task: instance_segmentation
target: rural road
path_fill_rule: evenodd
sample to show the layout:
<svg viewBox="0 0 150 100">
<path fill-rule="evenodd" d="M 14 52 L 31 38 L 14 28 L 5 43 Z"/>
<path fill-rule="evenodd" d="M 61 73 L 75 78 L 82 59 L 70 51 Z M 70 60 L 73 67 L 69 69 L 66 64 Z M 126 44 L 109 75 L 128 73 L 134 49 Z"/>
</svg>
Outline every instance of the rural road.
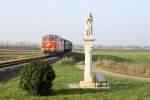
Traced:
<svg viewBox="0 0 150 100">
<path fill-rule="evenodd" d="M 99 72 L 103 73 L 105 75 L 119 77 L 124 78 L 137 80 L 150 82 L 150 78 L 139 77 L 135 76 L 131 76 L 123 74 L 116 73 L 104 70 L 100 68 L 93 67 L 92 69 L 94 73 L 95 72 L 98 73 Z M 84 65 L 77 65 L 76 67 L 80 69 L 84 70 Z"/>
</svg>

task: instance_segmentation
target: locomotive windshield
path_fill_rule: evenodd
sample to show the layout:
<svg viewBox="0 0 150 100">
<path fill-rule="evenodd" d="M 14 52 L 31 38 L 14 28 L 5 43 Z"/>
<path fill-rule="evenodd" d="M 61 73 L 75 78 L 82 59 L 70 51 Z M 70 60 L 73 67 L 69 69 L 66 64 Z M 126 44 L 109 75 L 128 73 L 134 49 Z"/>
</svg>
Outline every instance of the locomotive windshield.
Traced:
<svg viewBox="0 0 150 100">
<path fill-rule="evenodd" d="M 49 38 L 50 41 L 55 41 L 56 40 L 55 37 L 56 36 L 50 35 Z"/>
<path fill-rule="evenodd" d="M 56 39 L 57 38 L 53 35 L 47 35 L 43 37 L 43 41 L 55 41 Z"/>
</svg>

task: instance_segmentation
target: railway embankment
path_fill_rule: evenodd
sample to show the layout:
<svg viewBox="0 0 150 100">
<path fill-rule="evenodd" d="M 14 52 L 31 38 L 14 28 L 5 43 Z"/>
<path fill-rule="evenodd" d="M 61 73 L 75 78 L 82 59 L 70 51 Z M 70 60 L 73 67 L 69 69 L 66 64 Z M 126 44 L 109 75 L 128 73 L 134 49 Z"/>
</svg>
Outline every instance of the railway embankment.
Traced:
<svg viewBox="0 0 150 100">
<path fill-rule="evenodd" d="M 5 68 L 1 68 L 0 71 L 0 82 L 2 82 L 6 81 L 11 78 L 18 75 L 22 67 L 22 65 L 15 65 L 17 66 L 13 66 Z"/>
<path fill-rule="evenodd" d="M 17 61 L 17 63 L 13 62 L 12 61 L 11 64 L 10 61 L 7 65 L 6 63 L 4 64 L 8 66 L 2 66 L 4 67 L 0 68 L 0 82 L 4 82 L 10 79 L 11 78 L 16 76 L 19 75 L 20 72 L 23 66 L 24 65 L 31 62 L 32 61 L 37 60 L 38 60 L 38 57 L 36 60 L 34 57 L 34 60 L 32 59 L 29 60 L 25 62 L 26 61 L 22 62 L 21 60 L 19 64 L 18 62 L 20 61 Z M 39 59 L 43 60 L 47 61 L 51 63 L 52 63 L 58 60 L 59 59 L 61 58 L 56 56 L 55 56 L 53 57 L 42 57 Z M 10 66 L 9 64 L 9 63 L 10 63 Z"/>
</svg>

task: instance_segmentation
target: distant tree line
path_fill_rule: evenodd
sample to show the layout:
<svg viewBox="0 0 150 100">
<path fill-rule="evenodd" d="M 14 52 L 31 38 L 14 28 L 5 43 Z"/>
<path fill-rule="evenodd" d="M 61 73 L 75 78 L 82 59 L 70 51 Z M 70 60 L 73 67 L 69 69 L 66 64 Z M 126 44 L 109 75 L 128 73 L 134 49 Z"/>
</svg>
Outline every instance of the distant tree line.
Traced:
<svg viewBox="0 0 150 100">
<path fill-rule="evenodd" d="M 94 49 L 150 49 L 150 46 L 145 46 L 147 45 L 142 46 L 134 45 L 94 45 Z M 72 48 L 77 49 L 83 49 L 84 47 L 84 45 L 74 45 L 74 47 Z"/>
<path fill-rule="evenodd" d="M 36 50 L 40 49 L 40 43 L 34 43 L 22 41 L 18 42 L 12 42 L 8 41 L 4 42 L 0 41 L 0 49 L 23 49 L 27 50 L 25 49 L 29 50 L 27 49 L 31 50 L 35 49 Z"/>
<path fill-rule="evenodd" d="M 7 42 L 0 41 L 0 49 L 26 49 L 24 50 L 28 49 L 26 50 L 30 49 L 28 50 L 35 50 L 33 49 L 38 50 L 40 49 L 40 43 L 35 43 L 23 41 L 15 42 L 5 41 Z M 124 45 L 126 46 L 122 45 L 94 45 L 94 49 L 150 49 L 150 46 L 144 45 L 145 46 L 131 45 Z M 83 49 L 84 47 L 84 45 L 75 45 L 77 44 L 73 45 L 73 49 Z"/>
</svg>

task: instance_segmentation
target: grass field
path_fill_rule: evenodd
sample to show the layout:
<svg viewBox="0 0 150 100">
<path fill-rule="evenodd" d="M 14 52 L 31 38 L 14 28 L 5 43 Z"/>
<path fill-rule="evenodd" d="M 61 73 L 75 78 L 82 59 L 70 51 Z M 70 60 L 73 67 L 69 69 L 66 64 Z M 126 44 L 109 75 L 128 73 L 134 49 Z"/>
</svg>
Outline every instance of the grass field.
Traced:
<svg viewBox="0 0 150 100">
<path fill-rule="evenodd" d="M 121 49 L 123 50 L 95 50 L 93 53 L 93 66 L 99 67 L 104 69 L 110 71 L 118 73 L 130 75 L 135 76 L 146 77 L 150 77 L 150 50 L 125 50 Z M 84 51 L 82 50 L 78 51 L 75 51 L 82 54 L 82 58 L 80 63 L 83 64 L 84 64 Z"/>
<path fill-rule="evenodd" d="M 0 99 L 3 100 L 149 100 L 150 98 L 150 91 L 149 93 L 150 87 L 150 83 L 142 81 L 137 81 L 126 79 L 108 76 L 106 76 L 107 79 L 111 87 L 111 89 L 109 90 L 103 90 L 83 89 L 69 89 L 68 87 L 68 83 L 77 82 L 81 82 L 79 81 L 83 80 L 83 71 L 76 68 L 75 65 L 78 63 L 82 62 L 83 57 L 84 58 L 83 54 L 74 53 L 74 58 L 66 58 L 59 61 L 53 64 L 53 67 L 56 73 L 56 79 L 55 79 L 53 88 L 54 92 L 52 95 L 40 97 L 38 96 L 32 96 L 26 92 L 22 90 L 18 87 L 19 79 L 19 77 L 16 77 L 4 83 L 0 83 Z M 101 52 L 94 52 L 95 55 L 100 55 L 104 54 L 108 55 L 113 53 L 110 53 L 103 51 L 103 53 Z M 126 56 L 124 57 L 124 52 L 121 56 L 122 58 L 127 58 L 129 56 Z M 140 60 L 136 59 L 130 59 L 138 62 Z M 112 55 L 117 56 L 117 52 Z M 143 63 L 145 63 L 145 61 L 140 61 Z M 138 55 L 137 59 L 139 57 Z"/>
<path fill-rule="evenodd" d="M 40 50 L 0 50 L 0 63 L 10 61 L 23 59 L 35 57 L 41 56 L 42 54 Z"/>
<path fill-rule="evenodd" d="M 98 67 L 100 67 L 106 70 L 107 70 L 119 73 L 131 75 L 135 76 L 150 77 L 150 51 L 148 50 L 99 50 L 101 51 L 96 51 L 92 54 L 94 54 L 93 58 L 95 62 L 95 65 Z"/>
<path fill-rule="evenodd" d="M 105 59 L 109 59 L 113 60 L 117 62 L 122 62 L 137 63 L 150 64 L 150 50 L 101 50 L 93 52 L 94 56 L 95 54 L 95 59 L 98 57 Z"/>
</svg>

